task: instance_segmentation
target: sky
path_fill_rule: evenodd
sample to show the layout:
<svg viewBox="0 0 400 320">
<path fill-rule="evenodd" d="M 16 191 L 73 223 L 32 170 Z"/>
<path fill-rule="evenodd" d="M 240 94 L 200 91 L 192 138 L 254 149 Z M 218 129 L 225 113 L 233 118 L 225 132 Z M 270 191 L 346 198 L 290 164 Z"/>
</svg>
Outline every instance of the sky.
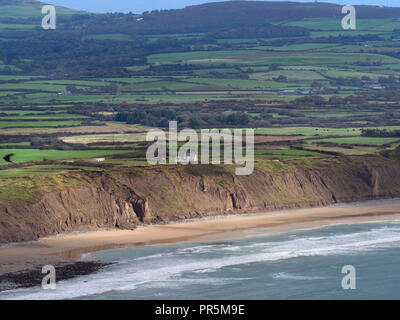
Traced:
<svg viewBox="0 0 400 320">
<path fill-rule="evenodd" d="M 42 0 L 40 1 L 49 4 L 54 4 L 70 8 L 78 9 L 93 12 L 127 12 L 140 13 L 157 9 L 174 9 L 183 8 L 190 5 L 196 5 L 204 3 L 220 1 L 218 0 Z M 394 6 L 400 6 L 400 0 L 319 0 L 319 2 L 327 2 L 341 4 L 343 5 L 348 4 L 355 5 L 360 4 Z M 299 2 L 313 2 L 313 0 L 296 0 Z M 280 1 L 289 1 L 287 0 L 277 0 Z"/>
</svg>

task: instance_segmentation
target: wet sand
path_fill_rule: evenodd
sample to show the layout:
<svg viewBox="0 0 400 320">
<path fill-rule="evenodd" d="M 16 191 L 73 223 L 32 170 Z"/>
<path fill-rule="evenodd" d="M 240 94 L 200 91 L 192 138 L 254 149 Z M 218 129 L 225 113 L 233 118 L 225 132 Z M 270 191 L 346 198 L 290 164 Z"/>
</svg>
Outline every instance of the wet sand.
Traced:
<svg viewBox="0 0 400 320">
<path fill-rule="evenodd" d="M 11 272 L 36 268 L 49 264 L 57 264 L 67 261 L 77 260 L 82 254 L 96 251 L 128 247 L 194 241 L 211 241 L 236 238 L 243 236 L 242 230 L 251 230 L 250 235 L 260 234 L 264 235 L 290 232 L 301 229 L 319 227 L 343 223 L 357 223 L 381 221 L 391 221 L 400 220 L 400 200 L 384 202 L 375 202 L 349 205 L 263 213 L 259 214 L 214 217 L 201 220 L 190 220 L 185 222 L 162 225 L 152 225 L 140 227 L 133 231 L 115 230 L 63 235 L 54 237 L 42 238 L 37 241 L 20 243 L 0 246 L 0 272 Z"/>
</svg>

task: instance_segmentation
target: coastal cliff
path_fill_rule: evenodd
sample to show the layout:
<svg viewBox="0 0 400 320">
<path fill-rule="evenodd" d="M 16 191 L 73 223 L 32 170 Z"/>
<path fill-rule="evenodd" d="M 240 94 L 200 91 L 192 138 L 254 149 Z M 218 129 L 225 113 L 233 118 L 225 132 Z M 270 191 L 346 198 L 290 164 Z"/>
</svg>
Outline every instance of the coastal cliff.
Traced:
<svg viewBox="0 0 400 320">
<path fill-rule="evenodd" d="M 376 156 L 377 157 L 334 157 L 329 159 L 296 163 L 287 162 L 275 163 L 271 161 L 268 165 L 258 166 L 251 176 L 234 176 L 234 168 L 207 165 L 140 167 L 121 167 L 114 169 L 95 171 L 68 171 L 58 175 L 8 178 L 1 179 L 0 192 L 0 243 L 34 240 L 40 237 L 75 231 L 90 231 L 107 228 L 133 229 L 142 224 L 163 223 L 185 219 L 228 214 L 235 214 L 283 209 L 330 205 L 334 203 L 396 197 L 400 196 L 400 162 Z"/>
</svg>

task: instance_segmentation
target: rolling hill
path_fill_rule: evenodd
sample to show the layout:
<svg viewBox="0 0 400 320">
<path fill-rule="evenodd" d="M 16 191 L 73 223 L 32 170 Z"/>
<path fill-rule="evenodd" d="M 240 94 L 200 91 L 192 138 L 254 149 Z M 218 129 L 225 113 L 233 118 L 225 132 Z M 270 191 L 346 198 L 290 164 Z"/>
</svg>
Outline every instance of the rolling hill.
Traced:
<svg viewBox="0 0 400 320">
<path fill-rule="evenodd" d="M 0 20 L 9 19 L 16 19 L 39 18 L 42 16 L 41 11 L 42 7 L 46 4 L 33 0 L 0 0 Z M 81 13 L 81 11 L 66 8 L 58 6 L 56 6 L 57 12 L 60 15 L 70 15 L 78 13 Z"/>
</svg>

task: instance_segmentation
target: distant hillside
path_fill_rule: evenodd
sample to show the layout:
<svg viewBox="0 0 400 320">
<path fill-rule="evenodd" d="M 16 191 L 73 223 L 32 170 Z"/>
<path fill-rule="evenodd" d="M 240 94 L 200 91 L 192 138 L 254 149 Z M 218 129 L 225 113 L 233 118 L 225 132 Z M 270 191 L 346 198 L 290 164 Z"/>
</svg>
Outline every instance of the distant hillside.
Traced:
<svg viewBox="0 0 400 320">
<path fill-rule="evenodd" d="M 38 2 L 34 0 L 0 0 L 0 5 L 24 5 L 33 4 L 37 4 Z"/>
<path fill-rule="evenodd" d="M 334 4 L 324 3 L 271 2 L 251 1 L 226 1 L 186 7 L 187 8 L 176 10 L 166 10 L 147 12 L 143 13 L 141 20 L 136 22 L 127 15 L 125 19 L 120 16 L 118 22 L 122 24 L 129 23 L 131 24 L 128 29 L 139 34 L 175 33 L 196 32 L 214 32 L 223 33 L 226 28 L 233 29 L 239 29 L 234 32 L 239 33 L 242 28 L 267 27 L 272 28 L 271 23 L 275 23 L 285 21 L 297 21 L 307 19 L 316 19 L 334 18 L 341 19 L 343 16 L 341 12 L 342 6 Z M 375 6 L 356 6 L 358 18 L 396 18 L 400 17 L 400 8 L 386 8 Z M 305 30 L 281 30 L 281 34 L 301 35 Z M 257 34 L 258 31 L 252 33 Z"/>
<path fill-rule="evenodd" d="M 2 20 L 7 19 L 17 19 L 38 18 L 42 16 L 41 9 L 45 4 L 38 1 L 32 0 L 0 0 L 0 17 Z M 80 11 L 56 6 L 57 10 L 57 14 L 62 15 L 69 15 L 79 13 L 83 13 Z"/>
<path fill-rule="evenodd" d="M 211 3 L 195 6 L 191 6 L 178 10 L 153 11 L 151 14 L 144 14 L 145 19 L 145 23 L 162 23 L 166 26 L 172 22 L 176 25 L 197 26 L 224 26 L 225 24 L 236 25 L 240 25 L 259 24 L 267 22 L 292 21 L 313 18 L 339 18 L 343 16 L 341 12 L 342 6 L 334 4 L 324 3 L 307 3 L 285 2 L 238 1 L 228 1 L 222 2 Z M 400 17 L 400 8 L 384 8 L 376 6 L 356 6 L 357 12 L 359 18 L 396 18 Z"/>
<path fill-rule="evenodd" d="M 158 10 L 142 13 L 143 20 L 137 21 L 127 14 L 124 18 L 119 17 L 121 23 L 129 22 L 134 24 L 133 28 L 141 34 L 141 30 L 159 33 L 180 32 L 206 32 L 210 30 L 247 26 L 247 27 L 264 26 L 268 23 L 274 23 L 284 21 L 296 21 L 305 19 L 326 18 L 342 18 L 341 5 L 325 3 L 309 3 L 264 1 L 225 1 L 192 6 L 176 10 Z M 30 18 L 40 15 L 40 9 L 45 4 L 34 0 L 0 0 L 0 18 Z M 400 8 L 391 8 L 375 6 L 356 6 L 358 18 L 400 18 Z M 58 7 L 58 14 L 63 15 L 67 14 L 82 13 L 81 11 Z"/>
<path fill-rule="evenodd" d="M 11 28 L 4 28 L 1 32 L 0 59 L 8 64 L 26 72 L 41 73 L 57 70 L 58 73 L 71 74 L 71 69 L 82 75 L 103 75 L 122 76 L 126 74 L 126 66 L 145 65 L 149 56 L 154 54 L 212 50 L 230 50 L 239 46 L 243 49 L 247 49 L 248 45 L 221 42 L 217 39 L 257 39 L 263 41 L 274 38 L 274 45 L 283 45 L 289 41 L 293 44 L 308 44 L 318 41 L 325 44 L 332 41 L 329 36 L 319 33 L 323 39 L 310 38 L 311 30 L 315 33 L 327 26 L 334 25 L 340 29 L 341 6 L 332 4 L 316 3 L 237 1 L 220 2 L 188 7 L 184 9 L 146 12 L 141 15 L 117 13 L 102 14 L 84 13 L 61 8 L 57 8 L 57 30 L 53 32 L 39 32 L 42 15 L 40 2 L 33 2 L 29 0 L 19 1 L 13 0 L 12 5 L 7 4 L 0 6 L 0 24 L 16 24 Z M 387 18 L 400 17 L 400 8 L 382 8 L 374 6 L 359 6 L 358 11 L 358 18 Z M 344 36 L 330 33 L 337 43 L 358 43 L 362 41 L 376 41 L 383 40 L 371 28 L 363 33 L 355 33 Z M 290 24 L 286 22 L 297 22 L 303 19 L 319 19 L 314 27 L 304 22 Z M 398 54 L 392 47 L 383 52 L 387 56 L 398 58 Z M 385 23 L 394 25 L 390 33 L 383 34 L 390 39 L 394 37 L 396 24 L 389 20 Z M 12 0 L 0 0 L 3 4 Z M 42 45 L 45 40 L 47 45 Z"/>
</svg>

